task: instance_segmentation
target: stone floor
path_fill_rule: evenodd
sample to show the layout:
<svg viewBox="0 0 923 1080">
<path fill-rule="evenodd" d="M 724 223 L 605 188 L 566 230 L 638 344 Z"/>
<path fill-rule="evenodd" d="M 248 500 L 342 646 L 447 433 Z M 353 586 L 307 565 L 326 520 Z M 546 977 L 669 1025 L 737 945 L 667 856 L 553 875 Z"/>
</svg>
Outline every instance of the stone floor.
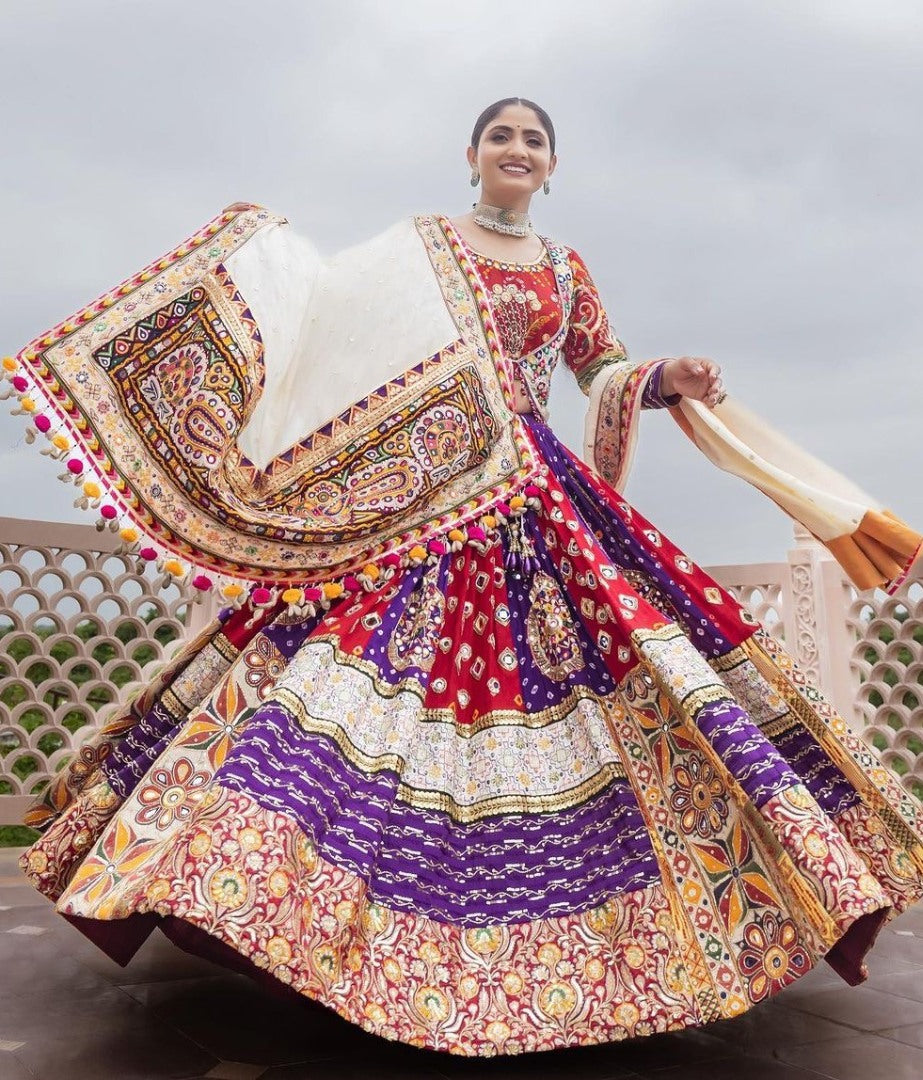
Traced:
<svg viewBox="0 0 923 1080">
<path fill-rule="evenodd" d="M 159 1080 L 167 1078 L 209 1078 L 213 1080 L 458 1080 L 468 1077 L 531 1080 L 632 1080 L 807 1080 L 822 1077 L 844 1080 L 920 1080 L 923 1076 L 923 906 L 905 914 L 882 933 L 870 959 L 871 977 L 861 988 L 849 988 L 824 966 L 740 1019 L 627 1043 L 514 1058 L 468 1060 L 396 1046 L 366 1034 L 320 1007 L 282 1004 L 246 979 L 185 954 L 155 932 L 126 969 L 113 964 L 24 882 L 16 864 L 17 851 L 0 848 L 0 1080 Z"/>
</svg>

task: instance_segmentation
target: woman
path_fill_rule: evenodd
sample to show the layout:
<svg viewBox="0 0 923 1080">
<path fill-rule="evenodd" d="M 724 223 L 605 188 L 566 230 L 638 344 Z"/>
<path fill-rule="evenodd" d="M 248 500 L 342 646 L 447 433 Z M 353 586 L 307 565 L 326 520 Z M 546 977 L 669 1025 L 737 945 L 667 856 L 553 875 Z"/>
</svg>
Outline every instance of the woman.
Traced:
<svg viewBox="0 0 923 1080">
<path fill-rule="evenodd" d="M 522 1052 L 631 1037 L 737 1015 L 797 979 L 824 956 L 849 983 L 865 978 L 862 960 L 883 923 L 923 895 L 923 825 L 918 807 L 740 606 L 604 482 L 625 475 L 639 408 L 667 406 L 710 457 L 757 484 L 818 534 L 865 585 L 904 573 L 921 538 L 724 399 L 718 367 L 701 357 L 629 364 L 579 256 L 531 231 L 529 201 L 555 172 L 555 133 L 548 115 L 531 101 L 505 99 L 481 114 L 467 152 L 480 203 L 455 221 L 423 216 L 327 263 L 259 207 L 233 206 L 185 244 L 36 342 L 7 366 L 37 425 L 61 451 L 83 494 L 144 558 L 236 602 L 83 751 L 28 818 L 46 831 L 21 860 L 33 883 L 110 955 L 125 963 L 156 925 L 182 946 L 285 985 L 383 1037 L 471 1056 Z M 562 358 L 590 398 L 587 468 L 544 425 L 551 369 Z M 233 575 L 258 583 L 247 595 Z"/>
</svg>

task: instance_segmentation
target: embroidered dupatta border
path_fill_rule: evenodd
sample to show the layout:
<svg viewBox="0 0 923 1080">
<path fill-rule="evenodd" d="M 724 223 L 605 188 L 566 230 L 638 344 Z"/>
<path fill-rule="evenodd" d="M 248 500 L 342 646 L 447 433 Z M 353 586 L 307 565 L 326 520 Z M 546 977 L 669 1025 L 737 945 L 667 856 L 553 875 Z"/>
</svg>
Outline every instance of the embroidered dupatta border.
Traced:
<svg viewBox="0 0 923 1080">
<path fill-rule="evenodd" d="M 29 344 L 16 359 L 32 376 L 42 400 L 30 408 L 50 409 L 93 468 L 77 474 L 77 483 L 100 492 L 83 500 L 98 507 L 101 496 L 112 500 L 119 518 L 127 517 L 170 553 L 187 557 L 194 565 L 238 578 L 260 580 L 270 584 L 325 582 L 386 555 L 403 554 L 499 508 L 508 513 L 505 503 L 537 474 L 539 461 L 523 425 L 510 409 L 512 385 L 482 284 L 435 218 L 421 217 L 415 222 L 463 345 L 481 362 L 475 365 L 502 428 L 488 462 L 460 474 L 441 490 L 443 499 L 464 498 L 432 515 L 427 507 L 409 516 L 411 527 L 382 537 L 383 528 L 370 531 L 372 543 L 352 544 L 342 560 L 328 550 L 315 552 L 313 560 L 292 546 L 292 529 L 284 529 L 277 543 L 263 521 L 245 522 L 236 529 L 215 515 L 222 505 L 207 499 L 201 506 L 174 484 L 155 455 L 141 453 L 134 470 L 147 469 L 152 485 L 168 491 L 163 499 L 148 498 L 127 466 L 110 447 L 125 450 L 125 438 L 102 430 L 100 413 L 116 420 L 121 405 L 98 355 L 120 337 L 135 334 L 140 320 L 157 317 L 193 287 L 204 288 L 230 328 L 229 341 L 241 353 L 249 397 L 245 404 L 243 423 L 256 403 L 263 384 L 262 342 L 256 322 L 224 268 L 223 262 L 259 229 L 285 220 L 249 203 L 224 211 L 182 244 Z M 224 455 L 222 467 L 235 475 L 226 479 L 244 481 L 250 464 L 235 451 L 236 443 Z M 246 509 L 245 492 L 237 482 L 231 484 L 229 510 Z M 292 465 L 285 452 L 265 470 L 267 478 L 281 465 Z M 188 523 L 177 530 L 176 492 Z M 487 479 L 489 485 L 470 493 Z M 290 450 L 308 449 L 300 444 Z"/>
<path fill-rule="evenodd" d="M 654 370 L 662 362 L 658 359 L 634 362 L 613 355 L 597 373 L 589 388 L 589 402 L 585 425 L 584 444 L 584 458 L 617 491 L 621 491 L 627 477 L 637 439 L 638 424 L 645 387 Z"/>
</svg>

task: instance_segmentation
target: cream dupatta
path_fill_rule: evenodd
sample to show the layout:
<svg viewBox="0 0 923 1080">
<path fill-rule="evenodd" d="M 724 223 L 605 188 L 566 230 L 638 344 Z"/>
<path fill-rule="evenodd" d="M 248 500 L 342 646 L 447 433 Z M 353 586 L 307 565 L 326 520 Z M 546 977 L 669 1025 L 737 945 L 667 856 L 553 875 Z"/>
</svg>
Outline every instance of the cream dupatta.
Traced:
<svg viewBox="0 0 923 1080">
<path fill-rule="evenodd" d="M 179 556 L 197 568 L 277 586 L 330 583 L 350 575 L 355 587 L 377 580 L 386 566 L 423 558 L 470 526 L 476 539 L 485 539 L 482 519 L 524 511 L 524 491 L 540 472 L 537 454 L 512 408 L 512 382 L 478 278 L 437 218 L 423 216 L 400 223 L 379 237 L 326 261 L 284 222 L 257 206 L 231 207 L 161 259 L 37 339 L 3 366 L 35 423 L 105 524 L 120 528 L 127 543 L 142 544 L 138 530 L 158 545 L 163 567 Z"/>
<path fill-rule="evenodd" d="M 837 471 L 806 452 L 730 396 L 714 409 L 685 398 L 669 411 L 686 435 L 715 465 L 757 487 L 827 547 L 859 590 L 880 586 L 894 592 L 905 579 L 920 552 L 923 537 Z M 636 443 L 640 395 L 635 371 L 628 364 L 615 364 L 598 372 L 591 387 L 584 442 L 584 457 L 618 491 L 625 483 Z"/>
</svg>

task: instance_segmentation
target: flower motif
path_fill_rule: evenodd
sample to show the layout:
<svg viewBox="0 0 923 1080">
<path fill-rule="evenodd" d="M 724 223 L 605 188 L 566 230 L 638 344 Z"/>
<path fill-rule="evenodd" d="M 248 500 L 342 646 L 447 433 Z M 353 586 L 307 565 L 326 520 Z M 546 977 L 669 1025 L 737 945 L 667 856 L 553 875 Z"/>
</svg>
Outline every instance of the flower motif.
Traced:
<svg viewBox="0 0 923 1080">
<path fill-rule="evenodd" d="M 489 1023 L 485 1030 L 486 1037 L 493 1043 L 499 1047 L 509 1039 L 512 1033 L 508 1024 L 503 1021 L 496 1020 Z"/>
<path fill-rule="evenodd" d="M 431 1024 L 437 1024 L 443 1021 L 448 1017 L 450 1010 L 449 1000 L 444 993 L 434 987 L 428 986 L 422 986 L 414 996 L 414 1003 L 418 1011 L 425 1021 Z"/>
<path fill-rule="evenodd" d="M 135 819 L 138 824 L 147 825 L 154 821 L 156 829 L 168 829 L 175 821 L 184 822 L 191 816 L 194 806 L 198 801 L 200 791 L 209 781 L 209 775 L 203 772 L 195 772 L 191 761 L 186 758 L 178 758 L 171 767 L 160 767 L 152 770 L 150 784 L 141 789 L 138 799 L 144 806 Z"/>
<path fill-rule="evenodd" d="M 266 636 L 260 635 L 255 640 L 251 649 L 245 654 L 244 661 L 247 668 L 245 679 L 247 685 L 255 688 L 260 700 L 265 700 L 285 671 L 286 662 L 283 656 Z"/>
<path fill-rule="evenodd" d="M 146 860 L 157 841 L 139 837 L 117 816 L 106 831 L 92 855 L 81 863 L 69 885 L 71 896 L 81 895 L 94 914 L 104 918 L 108 905 L 101 902 L 108 896 L 125 875 L 137 870 Z"/>
<path fill-rule="evenodd" d="M 247 881 L 241 873 L 228 867 L 216 871 L 212 877 L 209 887 L 209 894 L 211 898 L 217 905 L 230 909 L 240 908 L 247 900 Z"/>
<path fill-rule="evenodd" d="M 272 962 L 273 966 L 288 963 L 292 956 L 292 952 L 291 947 L 284 937 L 278 936 L 271 937 L 264 948 L 266 952 Z"/>
<path fill-rule="evenodd" d="M 684 833 L 688 835 L 695 834 L 704 838 L 713 836 L 721 831 L 728 817 L 728 807 L 725 786 L 710 763 L 700 756 L 691 756 L 687 761 L 674 766 L 672 770 L 673 780 L 676 789 L 671 796 L 671 808 L 680 815 L 679 824 Z"/>
<path fill-rule="evenodd" d="M 571 984 L 562 980 L 557 980 L 545 985 L 540 992 L 538 1000 L 539 1007 L 547 1016 L 560 1020 L 569 1014 L 577 1004 L 577 993 Z"/>
<path fill-rule="evenodd" d="M 392 920 L 389 911 L 380 905 L 372 903 L 363 908 L 361 918 L 362 929 L 369 935 L 384 933 L 388 928 Z"/>
<path fill-rule="evenodd" d="M 695 843 L 695 850 L 703 869 L 711 880 L 715 900 L 726 926 L 733 931 L 753 907 L 779 907 L 780 900 L 774 887 L 766 877 L 763 868 L 753 855 L 749 837 L 740 823 L 736 822 L 726 843 Z"/>
<path fill-rule="evenodd" d="M 775 912 L 767 911 L 745 928 L 744 935 L 746 946 L 739 954 L 738 961 L 741 971 L 748 979 L 748 990 L 752 1002 L 758 1002 L 775 993 L 795 978 L 806 973 L 810 965 L 806 950 L 799 944 L 796 926 L 791 919 L 784 919 Z"/>
<path fill-rule="evenodd" d="M 502 938 L 500 928 L 495 926 L 473 928 L 466 930 L 464 935 L 466 945 L 471 951 L 480 955 L 488 955 L 494 952 L 499 948 Z"/>
</svg>

